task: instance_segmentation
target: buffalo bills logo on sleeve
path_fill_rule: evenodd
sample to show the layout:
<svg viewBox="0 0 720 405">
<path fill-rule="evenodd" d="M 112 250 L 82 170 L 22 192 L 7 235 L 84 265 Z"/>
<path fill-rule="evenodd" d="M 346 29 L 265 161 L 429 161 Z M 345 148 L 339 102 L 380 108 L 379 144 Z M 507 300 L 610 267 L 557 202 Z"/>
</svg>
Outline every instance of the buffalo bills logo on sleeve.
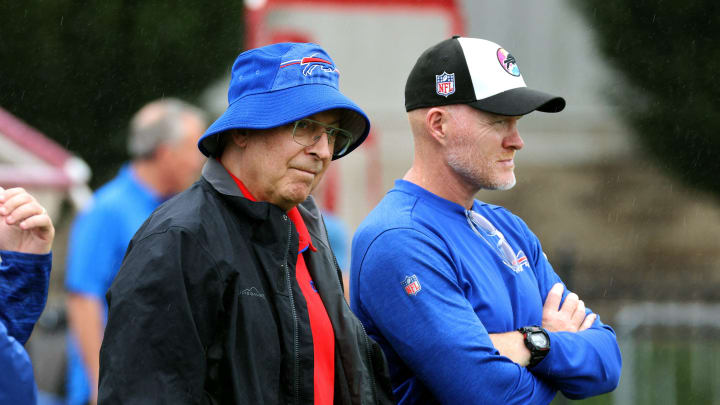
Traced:
<svg viewBox="0 0 720 405">
<path fill-rule="evenodd" d="M 285 68 L 289 66 L 296 65 L 300 65 L 302 68 L 303 75 L 308 76 L 312 75 L 315 70 L 319 68 L 322 71 L 327 73 L 338 72 L 334 65 L 328 60 L 313 56 L 282 62 L 280 68 Z"/>
<path fill-rule="evenodd" d="M 444 72 L 441 74 L 436 76 L 436 90 L 437 94 L 443 96 L 447 97 L 455 92 L 455 73 L 450 73 Z"/>
<path fill-rule="evenodd" d="M 418 279 L 416 275 L 413 274 L 412 276 L 406 276 L 402 283 L 401 283 L 406 293 L 407 294 L 413 296 L 417 294 L 421 290 L 421 286 Z"/>
</svg>

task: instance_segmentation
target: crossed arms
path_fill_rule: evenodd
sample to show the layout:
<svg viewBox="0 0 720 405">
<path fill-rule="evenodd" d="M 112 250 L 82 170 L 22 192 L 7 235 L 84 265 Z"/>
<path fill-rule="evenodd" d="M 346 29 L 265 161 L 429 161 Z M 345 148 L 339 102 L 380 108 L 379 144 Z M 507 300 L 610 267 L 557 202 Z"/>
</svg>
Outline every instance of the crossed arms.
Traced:
<svg viewBox="0 0 720 405">
<path fill-rule="evenodd" d="M 547 332 L 581 332 L 591 327 L 598 316 L 593 313 L 587 313 L 584 302 L 574 293 L 569 293 L 562 303 L 562 298 L 564 287 L 562 283 L 556 283 L 548 294 L 543 307 L 542 326 Z M 510 359 L 514 362 L 524 367 L 528 366 L 530 358 L 530 352 L 524 343 L 523 335 L 517 331 L 502 333 L 490 333 L 489 337 L 500 354 Z"/>
<path fill-rule="evenodd" d="M 374 239 L 364 252 L 353 251 L 353 308 L 374 338 L 382 345 L 389 359 L 402 359 L 391 368 L 396 389 L 402 390 L 416 378 L 442 403 L 506 404 L 549 403 L 560 389 L 568 398 L 582 398 L 611 391 L 618 384 L 621 359 L 614 332 L 584 305 L 577 295 L 563 290 L 563 284 L 541 252 L 528 252 L 533 263 L 525 281 L 530 280 L 514 298 L 494 293 L 506 289 L 505 285 L 470 280 L 473 274 L 460 274 L 456 267 L 457 259 L 442 241 L 408 228 L 385 232 Z M 551 348 L 546 358 L 530 370 L 526 368 L 530 355 L 517 328 L 532 325 L 542 325 L 549 332 Z M 405 274 L 415 274 L 423 287 L 417 295 L 411 296 L 398 287 Z M 488 300 L 471 298 L 493 296 Z"/>
</svg>

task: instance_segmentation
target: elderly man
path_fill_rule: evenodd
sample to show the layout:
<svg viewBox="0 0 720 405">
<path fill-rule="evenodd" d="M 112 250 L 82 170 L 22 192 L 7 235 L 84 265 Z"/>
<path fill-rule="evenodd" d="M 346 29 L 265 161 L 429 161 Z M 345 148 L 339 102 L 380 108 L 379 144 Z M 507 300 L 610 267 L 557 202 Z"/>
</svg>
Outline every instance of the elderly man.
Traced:
<svg viewBox="0 0 720 405">
<path fill-rule="evenodd" d="M 3 370 L 0 380 L 0 404 L 34 404 L 38 397 L 30 359 L 23 346 L 29 338 L 35 323 L 44 309 L 48 292 L 52 255 L 50 251 L 55 232 L 52 222 L 45 209 L 36 201 L 34 197 L 21 188 L 4 189 L 0 186 L 0 369 Z"/>
<path fill-rule="evenodd" d="M 67 400 L 70 405 L 85 404 L 96 401 L 99 367 L 99 355 L 106 315 L 105 294 L 119 268 L 130 240 L 140 226 L 160 203 L 191 185 L 199 176 L 204 157 L 198 152 L 195 145 L 207 126 L 204 113 L 199 109 L 178 99 L 166 98 L 149 103 L 138 111 L 130 122 L 128 148 L 132 161 L 121 169 L 117 176 L 95 192 L 92 203 L 74 222 L 69 243 L 68 260 L 65 284 L 69 294 L 67 304 L 71 330 L 68 346 Z"/>
<path fill-rule="evenodd" d="M 344 300 L 341 279 L 319 211 L 309 194 L 321 179 L 332 159 L 342 158 L 361 144 L 369 132 L 369 121 L 361 109 L 338 91 L 338 71 L 327 53 L 315 44 L 281 43 L 243 52 L 234 63 L 229 88 L 227 110 L 200 139 L 199 149 L 209 157 L 200 180 L 183 193 L 159 207 L 134 237 L 117 277 L 108 293 L 109 319 L 101 351 L 100 398 L 101 403 L 314 404 L 383 404 L 392 402 L 385 361 L 379 346 L 370 340 Z"/>
<path fill-rule="evenodd" d="M 351 306 L 370 334 L 383 348 L 388 359 L 395 395 L 400 404 L 548 404 L 560 389 L 569 398 L 580 398 L 612 391 L 619 381 L 621 358 L 613 330 L 588 309 L 576 294 L 567 292 L 542 250 L 539 241 L 520 218 L 501 207 L 487 204 L 472 198 L 480 189 L 507 190 L 515 185 L 514 156 L 524 145 L 517 128 L 519 118 L 533 111 L 558 112 L 564 108 L 565 100 L 527 88 L 512 55 L 495 43 L 475 38 L 452 37 L 426 50 L 418 59 L 406 82 L 405 103 L 415 144 L 414 165 L 362 223 L 353 239 L 351 273 Z"/>
</svg>

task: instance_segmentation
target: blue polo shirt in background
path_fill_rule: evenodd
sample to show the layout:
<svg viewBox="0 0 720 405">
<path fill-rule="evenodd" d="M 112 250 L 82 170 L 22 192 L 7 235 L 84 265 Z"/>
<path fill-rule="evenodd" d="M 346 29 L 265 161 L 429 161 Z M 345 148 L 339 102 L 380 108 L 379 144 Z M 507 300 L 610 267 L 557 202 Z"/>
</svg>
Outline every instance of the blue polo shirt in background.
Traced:
<svg viewBox="0 0 720 405">
<path fill-rule="evenodd" d="M 323 211 L 322 215 L 326 228 L 331 248 L 336 258 L 338 265 L 343 272 L 349 272 L 348 262 L 349 246 L 349 232 L 344 222 L 337 216 L 327 211 Z"/>
<path fill-rule="evenodd" d="M 95 192 L 92 204 L 77 217 L 73 225 L 70 236 L 65 284 L 67 291 L 97 298 L 103 305 L 106 319 L 107 309 L 105 296 L 120 266 L 129 242 L 137 230 L 149 216 L 163 201 L 161 197 L 140 181 L 130 165 L 124 165 L 116 177 Z M 84 404 L 88 402 L 90 391 L 84 365 L 75 337 L 70 334 L 68 341 L 68 370 L 67 393 L 68 404 Z"/>
</svg>

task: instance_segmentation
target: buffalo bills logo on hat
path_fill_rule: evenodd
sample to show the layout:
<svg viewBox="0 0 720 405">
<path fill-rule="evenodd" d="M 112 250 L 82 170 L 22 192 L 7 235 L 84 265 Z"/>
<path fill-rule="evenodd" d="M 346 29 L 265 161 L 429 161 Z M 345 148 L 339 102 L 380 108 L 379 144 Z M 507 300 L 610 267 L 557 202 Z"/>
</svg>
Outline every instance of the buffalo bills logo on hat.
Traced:
<svg viewBox="0 0 720 405">
<path fill-rule="evenodd" d="M 314 70 L 318 68 L 327 73 L 338 72 L 331 62 L 325 59 L 320 58 L 312 56 L 308 57 L 304 57 L 301 59 L 297 59 L 284 62 L 280 63 L 280 68 L 285 68 L 289 66 L 296 65 L 298 64 L 303 67 L 303 73 L 306 77 L 312 75 Z"/>
<path fill-rule="evenodd" d="M 455 92 L 455 74 L 453 73 L 450 74 L 444 71 L 441 75 L 436 75 L 436 90 L 437 94 L 443 96 L 447 97 Z"/>
<path fill-rule="evenodd" d="M 413 274 L 412 276 L 406 276 L 402 283 L 401 283 L 404 288 L 405 292 L 409 295 L 413 296 L 417 294 L 421 290 L 421 286 L 416 275 Z"/>
<path fill-rule="evenodd" d="M 497 56 L 498 60 L 505 71 L 510 74 L 514 76 L 520 76 L 520 72 L 515 59 L 509 52 L 502 48 L 497 49 Z"/>
</svg>

